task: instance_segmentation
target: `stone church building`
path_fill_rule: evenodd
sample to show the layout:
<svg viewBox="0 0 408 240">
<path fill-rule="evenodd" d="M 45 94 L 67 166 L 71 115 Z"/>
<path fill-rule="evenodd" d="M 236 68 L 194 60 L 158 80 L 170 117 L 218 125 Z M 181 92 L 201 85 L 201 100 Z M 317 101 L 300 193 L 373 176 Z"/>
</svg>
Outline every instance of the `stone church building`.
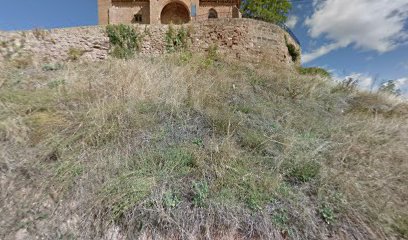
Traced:
<svg viewBox="0 0 408 240">
<path fill-rule="evenodd" d="M 156 24 L 158 23 L 167 24 L 171 23 L 178 24 L 186 23 L 192 21 L 197 21 L 215 18 L 240 18 L 241 16 L 239 10 L 240 4 L 240 0 L 98 0 L 99 24 L 139 23 L 144 24 Z"/>
</svg>

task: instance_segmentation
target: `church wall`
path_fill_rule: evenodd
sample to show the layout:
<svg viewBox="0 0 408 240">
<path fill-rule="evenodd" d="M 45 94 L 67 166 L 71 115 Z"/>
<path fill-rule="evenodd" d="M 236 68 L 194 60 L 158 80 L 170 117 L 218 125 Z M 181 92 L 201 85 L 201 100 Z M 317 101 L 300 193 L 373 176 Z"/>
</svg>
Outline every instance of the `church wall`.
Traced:
<svg viewBox="0 0 408 240">
<path fill-rule="evenodd" d="M 142 20 L 141 24 L 146 24 L 150 23 L 150 6 L 149 2 L 137 2 L 137 3 L 118 5 L 117 5 L 110 7 L 109 12 L 109 18 L 110 24 L 129 23 L 135 23 L 134 20 L 135 20 L 133 15 L 138 14 L 142 15 Z"/>
<path fill-rule="evenodd" d="M 104 25 L 108 24 L 109 22 L 108 13 L 109 9 L 111 6 L 111 0 L 98 0 L 98 18 L 99 24 Z"/>
<path fill-rule="evenodd" d="M 215 6 L 208 5 L 204 6 L 200 6 L 198 10 L 198 15 L 196 19 L 199 20 L 204 20 L 208 19 L 209 10 L 211 9 L 215 9 L 218 15 L 218 18 L 232 18 L 232 11 L 233 7 L 231 6 Z"/>
<path fill-rule="evenodd" d="M 146 24 L 157 24 L 161 23 L 161 12 L 166 5 L 172 2 L 179 2 L 186 6 L 191 17 L 191 21 L 200 21 L 208 19 L 208 11 L 213 7 L 217 12 L 219 18 L 233 18 L 233 6 L 228 6 L 228 4 L 204 3 L 200 5 L 199 0 L 151 0 L 153 1 L 145 0 L 141 0 L 133 2 L 115 2 L 111 5 L 111 0 L 98 0 L 99 16 L 99 23 L 103 25 L 110 23 L 115 24 L 123 23 L 127 24 L 132 23 L 135 14 L 142 14 L 143 21 L 139 23 Z M 193 16 L 192 11 L 193 5 L 195 5 L 196 11 L 196 16 Z"/>
</svg>

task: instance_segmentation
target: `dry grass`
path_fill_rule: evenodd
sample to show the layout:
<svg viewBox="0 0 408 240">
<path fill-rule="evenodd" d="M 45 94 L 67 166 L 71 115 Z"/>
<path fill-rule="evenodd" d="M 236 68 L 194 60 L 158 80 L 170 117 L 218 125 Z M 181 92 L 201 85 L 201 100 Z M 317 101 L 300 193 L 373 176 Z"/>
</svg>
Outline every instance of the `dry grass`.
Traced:
<svg viewBox="0 0 408 240">
<path fill-rule="evenodd" d="M 341 91 L 335 91 L 336 86 L 327 79 L 314 76 L 300 76 L 294 71 L 275 69 L 269 65 L 248 66 L 243 64 L 180 53 L 157 58 L 147 58 L 125 61 L 115 60 L 98 63 L 70 63 L 58 69 L 16 68 L 5 64 L 1 68 L 0 85 L 0 216 L 0 238 L 13 239 L 17 234 L 48 239 L 64 238 L 95 239 L 148 238 L 169 239 L 321 239 L 338 238 L 377 239 L 407 237 L 407 183 L 407 125 L 406 103 L 375 94 Z"/>
</svg>

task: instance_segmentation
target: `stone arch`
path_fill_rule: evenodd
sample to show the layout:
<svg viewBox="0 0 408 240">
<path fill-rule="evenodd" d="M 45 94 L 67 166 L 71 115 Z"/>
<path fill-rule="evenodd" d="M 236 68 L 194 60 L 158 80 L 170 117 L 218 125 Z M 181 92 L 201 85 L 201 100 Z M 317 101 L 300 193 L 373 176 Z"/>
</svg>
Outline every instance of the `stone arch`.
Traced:
<svg viewBox="0 0 408 240">
<path fill-rule="evenodd" d="M 188 7 L 184 4 L 180 2 L 171 2 L 164 6 L 164 7 L 161 12 L 160 18 L 162 24 L 168 24 L 172 23 L 175 24 L 179 24 L 188 23 L 190 20 L 190 13 Z"/>
<path fill-rule="evenodd" d="M 209 19 L 218 18 L 218 14 L 216 10 L 214 8 L 210 8 L 212 9 L 209 9 L 208 17 Z"/>
</svg>

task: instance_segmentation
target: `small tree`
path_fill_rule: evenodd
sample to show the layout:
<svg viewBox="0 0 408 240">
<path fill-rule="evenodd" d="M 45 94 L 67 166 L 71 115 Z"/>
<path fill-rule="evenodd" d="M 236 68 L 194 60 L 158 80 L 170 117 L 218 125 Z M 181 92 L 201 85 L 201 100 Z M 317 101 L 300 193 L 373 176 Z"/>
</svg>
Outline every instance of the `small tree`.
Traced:
<svg viewBox="0 0 408 240">
<path fill-rule="evenodd" d="M 292 7 L 292 4 L 287 0 L 243 0 L 241 10 L 244 17 L 252 18 L 266 21 L 268 22 L 281 23 L 285 22 L 287 18 L 287 14 Z"/>
</svg>

